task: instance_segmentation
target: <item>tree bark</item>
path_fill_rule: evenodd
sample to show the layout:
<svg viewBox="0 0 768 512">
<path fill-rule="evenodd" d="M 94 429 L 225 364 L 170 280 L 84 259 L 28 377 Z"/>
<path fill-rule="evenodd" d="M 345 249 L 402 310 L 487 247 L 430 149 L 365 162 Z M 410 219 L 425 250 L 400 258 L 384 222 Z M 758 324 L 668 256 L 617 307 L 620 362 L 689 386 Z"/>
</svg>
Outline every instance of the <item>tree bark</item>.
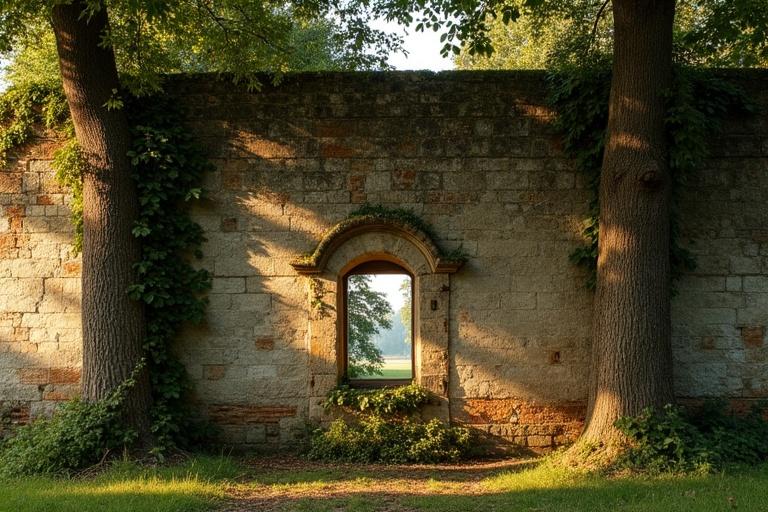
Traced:
<svg viewBox="0 0 768 512">
<path fill-rule="evenodd" d="M 613 423 L 621 416 L 636 415 L 648 406 L 657 407 L 673 401 L 670 311 L 670 206 L 671 180 L 664 122 L 665 102 L 662 93 L 672 85 L 672 29 L 675 0 L 614 0 L 614 55 L 607 138 L 600 183 L 600 230 L 592 357 L 592 378 L 586 427 L 581 439 L 611 443 L 621 438 Z"/>
<path fill-rule="evenodd" d="M 105 104 L 120 87 L 113 49 L 100 46 L 101 39 L 109 27 L 105 6 L 90 16 L 82 16 L 86 2 L 76 1 L 70 4 L 60 4 L 53 7 L 52 19 L 64 88 L 77 139 L 88 164 L 83 177 L 84 224 L 82 259 L 82 311 L 83 357 L 82 388 L 84 400 L 93 401 L 103 399 L 129 377 L 143 355 L 144 326 L 142 305 L 128 297 L 127 290 L 134 279 L 133 265 L 140 257 L 140 244 L 131 231 L 138 212 L 137 195 L 127 154 L 130 146 L 130 131 L 125 112 L 121 109 L 106 109 Z M 125 419 L 139 431 L 142 440 L 148 439 L 150 396 L 148 374 L 143 371 L 134 387 L 130 390 L 125 406 Z"/>
</svg>

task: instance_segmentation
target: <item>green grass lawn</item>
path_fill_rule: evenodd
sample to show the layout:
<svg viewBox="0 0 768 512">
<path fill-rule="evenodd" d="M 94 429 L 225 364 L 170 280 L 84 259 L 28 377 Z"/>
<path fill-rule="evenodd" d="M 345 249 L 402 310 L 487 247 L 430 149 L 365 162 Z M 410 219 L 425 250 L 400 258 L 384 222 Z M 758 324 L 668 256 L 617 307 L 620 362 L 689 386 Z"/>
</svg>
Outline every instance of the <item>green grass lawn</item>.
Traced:
<svg viewBox="0 0 768 512">
<path fill-rule="evenodd" d="M 22 478 L 0 481 L 0 511 L 6 512 L 124 512 L 152 511 L 157 512 L 186 511 L 205 511 L 215 509 L 225 496 L 224 483 L 242 474 L 242 467 L 232 459 L 220 457 L 198 457 L 185 463 L 163 468 L 140 467 L 133 463 L 121 462 L 113 463 L 109 469 L 91 477 L 67 478 Z"/>
<path fill-rule="evenodd" d="M 566 512 L 662 511 L 666 512 L 755 511 L 768 511 L 768 465 L 707 476 L 606 478 L 524 461 L 517 461 L 449 466 L 379 466 L 312 463 L 293 458 L 265 458 L 239 459 L 199 456 L 185 463 L 163 468 L 143 468 L 131 463 L 118 463 L 96 476 L 73 478 L 29 478 L 0 481 L 0 511 L 32 511 L 81 512 L 247 510 L 326 512 L 395 512 L 418 511 L 455 512 L 477 511 Z"/>
<path fill-rule="evenodd" d="M 412 378 L 412 364 L 410 359 L 404 358 L 393 358 L 385 357 L 382 373 L 377 375 L 361 375 L 360 379 L 408 379 Z"/>
</svg>

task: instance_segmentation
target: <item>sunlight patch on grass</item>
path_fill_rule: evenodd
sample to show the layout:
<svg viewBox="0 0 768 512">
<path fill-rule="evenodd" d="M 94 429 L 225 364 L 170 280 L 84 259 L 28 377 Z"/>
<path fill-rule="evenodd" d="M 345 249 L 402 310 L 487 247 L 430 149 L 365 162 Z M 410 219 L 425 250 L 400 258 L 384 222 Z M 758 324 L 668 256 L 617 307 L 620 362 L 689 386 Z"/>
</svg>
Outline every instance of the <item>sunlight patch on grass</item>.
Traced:
<svg viewBox="0 0 768 512">
<path fill-rule="evenodd" d="M 103 472 L 93 477 L 75 478 L 36 477 L 20 479 L 13 479 L 0 482 L 0 511 L 29 512 L 55 511 L 60 512 L 128 512 L 148 510 L 162 512 L 202 511 L 214 509 L 217 502 L 225 497 L 224 484 L 243 472 L 241 468 L 235 461 L 225 457 L 198 457 L 188 462 L 163 468 L 144 467 L 128 462 L 116 462 Z"/>
<path fill-rule="evenodd" d="M 708 512 L 716 510 L 768 511 L 768 494 L 764 490 L 768 484 L 768 466 L 746 470 L 736 470 L 732 473 L 706 476 L 673 476 L 653 477 L 635 476 L 608 478 L 545 465 L 519 472 L 507 472 L 487 478 L 481 482 L 483 492 L 473 495 L 462 494 L 421 497 L 406 497 L 401 502 L 404 506 L 421 511 L 448 512 L 538 511 L 577 512 Z"/>
</svg>

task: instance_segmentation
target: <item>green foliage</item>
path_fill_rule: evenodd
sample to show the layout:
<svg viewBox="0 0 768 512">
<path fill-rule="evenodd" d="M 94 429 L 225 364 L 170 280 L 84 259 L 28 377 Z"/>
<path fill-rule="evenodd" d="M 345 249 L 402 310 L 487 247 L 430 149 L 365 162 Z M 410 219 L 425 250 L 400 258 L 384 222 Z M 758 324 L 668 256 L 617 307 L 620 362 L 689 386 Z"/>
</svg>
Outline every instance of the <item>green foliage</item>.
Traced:
<svg viewBox="0 0 768 512">
<path fill-rule="evenodd" d="M 572 262 L 587 269 L 587 287 L 593 290 L 596 284 L 596 265 L 598 253 L 599 225 L 599 213 L 598 192 L 608 114 L 608 98 L 610 90 L 610 68 L 605 63 L 601 65 L 567 68 L 560 72 L 549 74 L 550 94 L 549 101 L 558 111 L 556 127 L 562 134 L 564 151 L 574 162 L 578 170 L 585 175 L 590 193 L 589 213 L 583 224 L 582 235 L 586 243 L 574 251 L 570 256 Z"/>
<path fill-rule="evenodd" d="M 113 48 L 123 87 L 139 96 L 161 91 L 163 74 L 185 72 L 233 73 L 236 80 L 257 87 L 253 72 L 266 71 L 278 76 L 286 71 L 328 69 L 381 69 L 387 67 L 386 57 L 401 47 L 401 38 L 372 28 L 366 21 L 371 9 L 364 5 L 342 5 L 334 1 L 306 2 L 266 2 L 247 0 L 223 0 L 215 2 L 191 0 L 171 2 L 156 0 L 105 1 L 84 1 L 83 16 L 89 16 L 100 9 L 108 9 L 110 31 L 102 35 L 104 44 Z M 16 0 L 4 3 L 0 10 L 0 56 L 14 60 L 19 58 L 36 63 L 33 67 L 58 77 L 54 48 L 49 22 L 52 8 L 57 2 L 45 0 Z M 30 68 L 21 70 L 26 75 Z"/>
<path fill-rule="evenodd" d="M 426 390 L 414 384 L 404 386 L 371 389 L 360 389 L 343 386 L 337 387 L 329 393 L 323 405 L 327 409 L 340 407 L 353 412 L 368 413 L 376 415 L 395 416 L 411 415 L 417 412 L 430 401 L 430 395 Z"/>
<path fill-rule="evenodd" d="M 56 173 L 56 178 L 59 183 L 69 188 L 72 198 L 69 204 L 71 211 L 71 220 L 74 230 L 73 248 L 76 253 L 81 252 L 83 239 L 83 193 L 82 174 L 87 164 L 76 140 L 73 136 L 60 148 L 54 154 L 54 159 L 52 165 Z"/>
<path fill-rule="evenodd" d="M 490 24 L 489 38 L 495 50 L 491 55 L 472 54 L 465 50 L 454 59 L 458 69 L 555 69 L 568 66 L 591 64 L 599 61 L 610 55 L 612 44 L 612 17 L 610 5 L 603 7 L 603 3 L 590 0 L 574 0 L 567 2 L 552 0 L 543 0 L 532 6 L 523 0 L 511 0 L 519 11 L 519 17 L 508 23 L 499 17 Z"/>
<path fill-rule="evenodd" d="M 29 141 L 35 134 L 35 130 L 41 128 L 52 129 L 68 139 L 54 154 L 53 167 L 56 172 L 57 181 L 70 189 L 73 196 L 70 206 L 72 223 L 75 231 L 73 246 L 76 253 L 82 249 L 82 216 L 83 212 L 82 193 L 82 174 L 85 164 L 74 136 L 72 127 L 68 119 L 68 107 L 60 84 L 55 77 L 34 77 L 18 66 L 12 66 L 11 71 L 14 85 L 0 96 L 0 166 L 5 164 L 8 153 Z"/>
<path fill-rule="evenodd" d="M 418 414 L 422 407 L 430 402 L 431 396 L 426 390 L 412 384 L 403 387 L 362 390 L 342 386 L 331 391 L 323 404 L 328 409 L 341 408 L 352 416 L 348 419 L 338 418 L 326 429 L 318 428 L 311 435 L 308 456 L 313 459 L 331 461 L 401 463 L 432 463 L 458 460 L 469 453 L 471 442 L 470 431 L 466 428 L 449 425 L 437 419 L 422 422 Z"/>
<path fill-rule="evenodd" d="M 66 100 L 60 88 L 48 82 L 30 82 L 13 86 L 0 95 L 0 166 L 5 165 L 9 151 L 26 143 L 34 134 L 35 126 L 42 126 L 53 129 L 59 127 L 65 120 L 68 114 Z"/>
<path fill-rule="evenodd" d="M 587 0 L 560 1 L 543 0 L 532 7 L 522 0 L 513 0 L 509 3 L 518 10 L 519 16 L 512 20 L 496 19 L 489 24 L 488 37 L 495 50 L 491 55 L 463 52 L 455 59 L 459 69 L 551 69 L 597 62 L 611 57 L 613 42 L 613 15 L 611 2 Z M 768 62 L 768 0 L 677 0 L 673 33 L 673 58 L 679 64 L 691 66 L 726 67 L 764 67 Z"/>
<path fill-rule="evenodd" d="M 765 67 L 768 63 L 768 0 L 688 0 L 679 2 L 677 8 L 674 38 L 676 59 L 680 62 L 695 65 L 713 67 Z"/>
<path fill-rule="evenodd" d="M 64 403 L 50 419 L 39 419 L 20 428 L 0 446 L 0 477 L 20 476 L 36 474 L 52 474 L 69 473 L 97 463 L 109 452 L 132 445 L 136 438 L 136 432 L 126 427 L 122 412 L 122 406 L 128 392 L 135 384 L 135 378 L 145 365 L 142 361 L 127 379 L 106 398 L 95 402 L 84 402 L 77 399 Z"/>
<path fill-rule="evenodd" d="M 327 430 L 315 430 L 311 440 L 311 448 L 308 455 L 311 459 L 319 460 L 363 463 L 380 462 L 395 464 L 402 463 L 433 463 L 458 460 L 468 451 L 470 443 L 469 429 L 449 426 L 436 419 L 424 423 L 408 419 L 388 420 L 376 415 L 362 417 L 357 423 L 349 423 L 342 419 L 335 420 Z"/>
<path fill-rule="evenodd" d="M 670 256 L 673 279 L 678 279 L 685 271 L 695 269 L 695 261 L 691 253 L 681 245 L 678 224 L 677 198 L 687 176 L 698 168 L 707 156 L 709 138 L 720 130 L 724 118 L 729 114 L 754 112 L 754 107 L 744 92 L 725 80 L 705 71 L 684 68 L 676 70 L 673 88 L 666 92 L 667 104 L 666 129 L 669 141 L 669 162 L 673 183 L 673 203 L 671 215 L 671 239 Z M 582 233 L 585 243 L 570 255 L 571 261 L 587 269 L 587 288 L 594 289 L 596 282 L 599 230 L 599 215 L 598 192 L 608 113 L 611 74 L 607 64 L 582 67 L 569 67 L 550 74 L 550 102 L 558 111 L 557 128 L 563 133 L 563 146 L 566 153 L 585 176 L 591 193 L 588 215 Z"/>
<path fill-rule="evenodd" d="M 401 322 L 405 329 L 405 339 L 406 343 L 413 343 L 413 299 L 412 280 L 403 280 L 399 289 L 403 297 L 403 303 L 399 311 Z"/>
<path fill-rule="evenodd" d="M 145 347 L 153 394 L 153 432 L 158 451 L 178 445 L 186 445 L 193 440 L 192 418 L 183 399 L 184 392 L 189 386 L 184 367 L 173 355 L 171 345 L 184 323 L 197 323 L 203 320 L 207 303 L 203 294 L 210 286 L 210 275 L 206 270 L 194 268 L 187 259 L 190 254 L 202 258 L 200 248 L 204 239 L 202 228 L 189 217 L 188 209 L 191 202 L 202 197 L 201 180 L 211 165 L 185 128 L 173 100 L 164 96 L 127 104 L 133 139 L 129 153 L 137 186 L 140 210 L 132 233 L 141 240 L 142 249 L 141 260 L 135 264 L 136 282 L 128 291 L 131 297 L 144 303 L 147 329 Z"/>
<path fill-rule="evenodd" d="M 665 120 L 665 125 L 669 141 L 669 164 L 673 179 L 671 226 L 672 243 L 670 248 L 671 266 L 674 278 L 679 277 L 683 271 L 695 270 L 696 265 L 695 260 L 690 252 L 679 244 L 678 205 L 674 199 L 678 197 L 681 187 L 685 185 L 687 178 L 700 167 L 708 153 L 709 138 L 721 130 L 723 120 L 729 115 L 755 113 L 755 107 L 744 91 L 723 79 L 712 75 L 705 71 L 689 68 L 676 69 L 673 87 L 667 94 L 667 114 Z"/>
<path fill-rule="evenodd" d="M 370 286 L 371 276 L 363 274 L 356 274 L 348 277 L 347 309 L 348 329 L 348 358 L 347 377 L 354 378 L 363 375 L 381 375 L 384 362 L 381 351 L 374 342 L 374 338 L 383 329 L 391 329 L 393 312 L 385 294 L 372 289 Z"/>
<path fill-rule="evenodd" d="M 727 414 L 724 403 L 708 402 L 699 411 L 690 411 L 669 404 L 660 410 L 647 409 L 637 417 L 622 417 L 615 424 L 632 441 L 632 446 L 620 464 L 629 468 L 653 472 L 678 472 L 699 471 L 706 472 L 733 464 L 756 464 L 768 458 L 768 421 L 764 418 L 765 407 L 755 407 L 745 416 Z"/>
<path fill-rule="evenodd" d="M 394 208 L 366 203 L 350 213 L 347 218 L 368 217 L 372 217 L 382 219 L 386 219 L 410 226 L 426 234 L 431 238 L 435 237 L 434 229 L 430 224 L 425 221 L 410 209 L 402 208 Z"/>
</svg>

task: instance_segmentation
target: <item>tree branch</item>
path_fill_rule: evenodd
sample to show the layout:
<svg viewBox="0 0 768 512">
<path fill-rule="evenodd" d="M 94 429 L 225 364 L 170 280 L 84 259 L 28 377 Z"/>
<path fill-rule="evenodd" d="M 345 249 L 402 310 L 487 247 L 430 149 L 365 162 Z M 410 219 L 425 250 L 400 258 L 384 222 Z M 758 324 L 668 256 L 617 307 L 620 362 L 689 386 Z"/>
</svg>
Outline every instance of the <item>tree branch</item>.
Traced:
<svg viewBox="0 0 768 512">
<path fill-rule="evenodd" d="M 592 45 L 595 40 L 599 22 L 606 8 L 611 0 L 605 0 L 602 4 L 597 13 L 594 21 L 589 42 L 587 49 L 587 54 L 591 49 Z"/>
</svg>

